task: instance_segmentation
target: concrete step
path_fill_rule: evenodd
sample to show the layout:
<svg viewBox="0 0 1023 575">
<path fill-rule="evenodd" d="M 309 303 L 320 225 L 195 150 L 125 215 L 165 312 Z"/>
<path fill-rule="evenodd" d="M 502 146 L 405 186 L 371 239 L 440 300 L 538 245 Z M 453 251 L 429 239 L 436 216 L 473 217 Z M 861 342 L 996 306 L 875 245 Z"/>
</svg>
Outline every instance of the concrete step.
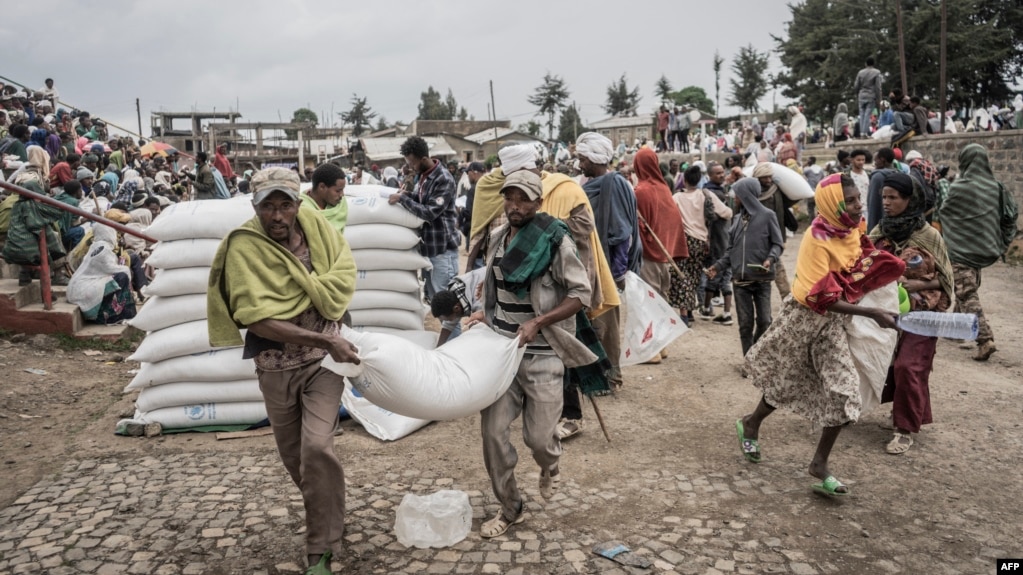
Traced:
<svg viewBox="0 0 1023 575">
<path fill-rule="evenodd" d="M 117 341 L 135 337 L 141 331 L 126 324 L 102 325 L 87 323 L 82 329 L 74 334 L 74 337 L 81 339 L 95 339 L 109 341 Z"/>
<path fill-rule="evenodd" d="M 65 302 L 54 302 L 52 310 L 45 310 L 42 303 L 34 303 L 18 308 L 4 308 L 4 303 L 13 303 L 9 298 L 0 298 L 0 328 L 16 333 L 37 334 L 51 334 L 60 333 L 72 335 L 82 330 L 85 325 L 79 307 Z"/>
<path fill-rule="evenodd" d="M 11 301 L 11 307 L 8 309 L 17 309 L 33 303 L 37 303 L 41 302 L 41 287 L 39 282 L 35 281 L 25 286 L 19 286 L 16 275 L 14 279 L 0 279 L 0 299 L 7 299 Z"/>
<path fill-rule="evenodd" d="M 0 261 L 0 279 L 9 279 L 13 278 L 16 279 L 20 270 L 20 266 L 9 264 L 1 258 Z"/>
</svg>

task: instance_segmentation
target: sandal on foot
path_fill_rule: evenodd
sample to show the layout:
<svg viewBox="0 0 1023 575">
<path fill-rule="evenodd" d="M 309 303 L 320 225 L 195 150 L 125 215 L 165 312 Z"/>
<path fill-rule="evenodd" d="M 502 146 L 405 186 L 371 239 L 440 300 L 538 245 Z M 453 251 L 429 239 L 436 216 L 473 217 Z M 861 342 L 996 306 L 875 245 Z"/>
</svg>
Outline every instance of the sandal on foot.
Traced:
<svg viewBox="0 0 1023 575">
<path fill-rule="evenodd" d="M 753 463 L 757 463 L 761 462 L 761 453 L 757 439 L 749 439 L 745 437 L 742 419 L 736 420 L 736 429 L 740 444 L 740 449 L 744 457 L 749 461 Z"/>
<path fill-rule="evenodd" d="M 548 470 L 542 470 L 540 475 L 539 484 L 539 491 L 542 498 L 549 501 L 559 489 L 561 478 L 560 473 L 552 475 Z"/>
<path fill-rule="evenodd" d="M 845 496 L 849 495 L 848 488 L 841 482 L 834 477 L 829 475 L 821 484 L 815 484 L 811 486 L 814 491 L 821 494 L 829 496 Z M 839 491 L 839 489 L 845 489 L 845 491 Z"/>
<path fill-rule="evenodd" d="M 332 554 L 330 551 L 326 551 L 321 557 L 318 563 L 309 567 L 304 573 L 304 575 L 333 575 L 330 566 Z"/>
<path fill-rule="evenodd" d="M 556 432 L 560 440 L 567 439 L 581 433 L 583 425 L 581 419 L 572 419 L 562 418 L 556 426 Z"/>
<path fill-rule="evenodd" d="M 897 455 L 906 453 L 911 448 L 914 443 L 914 441 L 911 435 L 907 433 L 896 432 L 893 439 L 888 444 L 886 448 L 887 453 Z"/>
<path fill-rule="evenodd" d="M 525 519 L 525 515 L 524 511 L 520 511 L 519 515 L 512 521 L 507 520 L 501 513 L 481 525 L 480 532 L 481 537 L 487 539 L 500 536 L 507 532 L 512 525 L 517 525 L 523 523 Z"/>
</svg>

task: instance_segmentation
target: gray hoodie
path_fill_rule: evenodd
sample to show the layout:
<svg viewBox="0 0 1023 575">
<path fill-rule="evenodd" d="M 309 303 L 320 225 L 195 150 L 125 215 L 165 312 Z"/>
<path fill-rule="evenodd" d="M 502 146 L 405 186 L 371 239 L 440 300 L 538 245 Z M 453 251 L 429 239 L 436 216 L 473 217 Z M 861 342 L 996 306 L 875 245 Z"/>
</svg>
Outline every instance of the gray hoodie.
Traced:
<svg viewBox="0 0 1023 575">
<path fill-rule="evenodd" d="M 780 257 L 783 249 L 783 237 L 774 212 L 761 204 L 758 198 L 761 188 L 758 180 L 749 177 L 741 179 L 731 187 L 741 205 L 737 215 L 733 217 L 729 235 L 729 247 L 725 254 L 713 265 L 719 272 L 731 267 L 733 282 L 773 281 L 775 277 L 775 265 Z M 762 266 L 763 262 L 770 258 L 773 263 L 769 270 L 763 270 L 753 266 Z"/>
</svg>

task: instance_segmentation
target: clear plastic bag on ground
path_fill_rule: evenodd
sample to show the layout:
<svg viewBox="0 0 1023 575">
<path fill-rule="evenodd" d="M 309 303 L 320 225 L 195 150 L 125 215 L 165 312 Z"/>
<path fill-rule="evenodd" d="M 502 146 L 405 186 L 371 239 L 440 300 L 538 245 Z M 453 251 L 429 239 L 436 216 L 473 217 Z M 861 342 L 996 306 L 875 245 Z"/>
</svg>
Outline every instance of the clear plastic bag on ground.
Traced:
<svg viewBox="0 0 1023 575">
<path fill-rule="evenodd" d="M 468 496 L 465 492 L 453 490 L 443 490 L 424 496 L 406 494 L 396 512 L 395 533 L 399 542 L 409 547 L 424 548 L 442 548 L 454 545 L 466 538 L 470 531 L 472 520 L 472 510 Z"/>
</svg>

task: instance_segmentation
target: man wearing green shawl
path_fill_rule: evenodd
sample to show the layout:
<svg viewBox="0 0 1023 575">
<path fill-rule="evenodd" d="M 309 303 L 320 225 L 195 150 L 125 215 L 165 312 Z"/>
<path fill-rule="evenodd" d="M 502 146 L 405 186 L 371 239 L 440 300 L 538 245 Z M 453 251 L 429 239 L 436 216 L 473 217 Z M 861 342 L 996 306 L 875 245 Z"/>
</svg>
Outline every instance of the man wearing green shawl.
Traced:
<svg viewBox="0 0 1023 575">
<path fill-rule="evenodd" d="M 542 182 L 538 175 L 524 169 L 508 175 L 501 189 L 508 223 L 496 230 L 490 238 L 485 280 L 482 317 L 496 332 L 519 341 L 527 349 L 508 392 L 481 413 L 484 460 L 496 497 L 501 503 L 501 511 L 481 526 L 480 535 L 485 538 L 497 537 L 524 520 L 523 501 L 514 476 L 517 453 L 509 439 L 511 423 L 521 414 L 523 418 L 523 440 L 541 469 L 539 487 L 542 498 L 551 499 L 560 482 L 559 461 L 562 448 L 556 429 L 562 410 L 564 369 L 591 365 L 598 357 L 576 338 L 576 314 L 591 303 L 592 287 L 567 225 L 548 214 L 537 213 L 542 203 Z"/>
<path fill-rule="evenodd" d="M 343 169 L 332 163 L 326 163 L 317 167 L 312 175 L 312 188 L 306 193 L 301 195 L 302 207 L 310 208 L 319 211 L 338 232 L 343 234 L 347 219 L 348 205 L 344 198 L 344 190 L 346 183 L 346 179 Z"/>
<path fill-rule="evenodd" d="M 343 541 L 345 509 L 344 473 L 332 445 L 343 386 L 342 378 L 319 364 L 328 353 L 337 362 L 359 363 L 354 346 L 340 335 L 339 322 L 354 294 L 356 267 L 346 241 L 316 210 L 300 209 L 300 183 L 297 174 L 281 167 L 258 171 L 251 181 L 256 216 L 229 234 L 222 242 L 211 267 L 207 303 L 210 343 L 215 347 L 243 345 L 245 358 L 252 358 L 281 460 L 303 495 L 306 520 L 306 549 L 310 566 L 306 575 L 330 575 L 331 554 L 339 552 Z M 243 342 L 238 329 L 248 328 Z"/>
</svg>

